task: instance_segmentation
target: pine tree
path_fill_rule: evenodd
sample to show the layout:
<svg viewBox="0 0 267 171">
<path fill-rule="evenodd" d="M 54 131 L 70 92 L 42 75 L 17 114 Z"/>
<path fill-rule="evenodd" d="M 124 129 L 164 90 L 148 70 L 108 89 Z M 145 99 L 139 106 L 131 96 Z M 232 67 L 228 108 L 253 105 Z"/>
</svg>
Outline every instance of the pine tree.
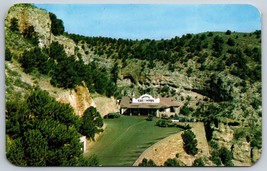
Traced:
<svg viewBox="0 0 267 171">
<path fill-rule="evenodd" d="M 187 130 L 182 134 L 184 149 L 188 155 L 189 154 L 193 155 L 197 154 L 198 150 L 197 145 L 197 141 L 195 137 L 195 135 L 191 130 Z"/>
</svg>

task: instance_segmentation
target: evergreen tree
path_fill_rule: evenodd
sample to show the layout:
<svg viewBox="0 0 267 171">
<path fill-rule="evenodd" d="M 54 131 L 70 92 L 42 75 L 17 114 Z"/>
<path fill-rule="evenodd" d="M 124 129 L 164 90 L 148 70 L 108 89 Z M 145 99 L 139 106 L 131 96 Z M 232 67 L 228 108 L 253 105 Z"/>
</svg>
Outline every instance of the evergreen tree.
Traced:
<svg viewBox="0 0 267 171">
<path fill-rule="evenodd" d="M 57 18 L 55 14 L 51 13 L 49 13 L 49 15 L 51 22 L 51 31 L 55 36 L 62 35 L 64 33 L 64 29 L 63 22 L 62 20 Z"/>
<path fill-rule="evenodd" d="M 196 166 L 199 167 L 205 166 L 205 165 L 202 158 L 198 158 L 196 159 L 195 159 L 192 165 L 192 166 Z"/>
<path fill-rule="evenodd" d="M 184 149 L 188 155 L 189 154 L 193 155 L 197 154 L 198 150 L 197 145 L 197 141 L 195 137 L 195 135 L 191 130 L 187 130 L 182 134 Z"/>
<path fill-rule="evenodd" d="M 84 158 L 81 149 L 82 146 L 79 139 L 79 134 L 80 126 L 78 116 L 75 116 L 72 109 L 68 106 L 55 101 L 56 100 L 49 96 L 47 92 L 36 89 L 28 98 L 26 102 L 20 102 L 19 104 L 13 103 L 7 103 L 6 126 L 7 136 L 12 139 L 8 145 L 8 149 L 6 154 L 9 161 L 14 164 L 20 166 L 93 166 L 100 165 L 95 155 L 88 158 Z"/>
<path fill-rule="evenodd" d="M 97 111 L 96 108 L 95 108 L 91 106 L 87 109 L 86 109 L 82 118 L 82 122 L 81 131 L 83 135 L 87 136 L 87 138 L 94 140 L 95 134 L 104 131 L 100 128 L 103 126 L 103 120 L 101 116 Z"/>
<path fill-rule="evenodd" d="M 38 45 L 39 42 L 37 32 L 35 32 L 35 30 L 33 26 L 30 26 L 26 28 L 23 32 L 23 34 L 24 38 L 28 39 L 32 44 L 37 45 Z"/>
<path fill-rule="evenodd" d="M 214 37 L 213 41 L 213 45 L 212 45 L 214 52 L 214 54 L 218 57 L 222 54 L 224 43 L 224 42 L 223 38 L 217 35 L 217 36 Z"/>
<path fill-rule="evenodd" d="M 180 163 L 174 158 L 172 159 L 171 158 L 167 159 L 164 163 L 164 166 L 170 166 L 175 167 L 180 166 Z"/>
<path fill-rule="evenodd" d="M 140 164 L 139 162 L 139 165 L 137 166 L 146 167 L 156 166 L 156 165 L 153 160 L 149 159 L 148 161 L 145 157 Z"/>
<path fill-rule="evenodd" d="M 9 27 L 11 31 L 16 32 L 18 32 L 19 31 L 18 20 L 17 18 L 12 18 L 11 20 L 10 27 Z"/>
<path fill-rule="evenodd" d="M 221 148 L 219 154 L 220 152 L 220 156 L 222 163 L 226 166 L 233 166 L 232 160 L 233 156 L 232 152 L 227 149 L 226 147 L 223 147 Z"/>
<path fill-rule="evenodd" d="M 12 53 L 11 53 L 9 48 L 6 47 L 5 50 L 5 60 L 7 61 L 11 61 L 12 57 Z"/>
</svg>

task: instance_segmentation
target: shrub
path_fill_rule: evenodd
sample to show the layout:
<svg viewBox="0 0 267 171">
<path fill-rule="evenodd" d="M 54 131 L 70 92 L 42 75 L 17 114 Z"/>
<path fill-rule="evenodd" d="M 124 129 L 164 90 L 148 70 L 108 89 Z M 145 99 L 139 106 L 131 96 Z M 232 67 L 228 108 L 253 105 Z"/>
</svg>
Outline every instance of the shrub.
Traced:
<svg viewBox="0 0 267 171">
<path fill-rule="evenodd" d="M 23 34 L 24 38 L 28 39 L 32 44 L 37 45 L 39 42 L 37 32 L 35 32 L 35 30 L 33 26 L 30 26 L 28 27 L 24 30 L 22 34 Z"/>
<path fill-rule="evenodd" d="M 147 118 L 145 119 L 148 121 L 152 121 L 153 119 L 153 115 L 149 114 Z"/>
<path fill-rule="evenodd" d="M 171 158 L 167 159 L 164 163 L 164 166 L 180 166 L 180 163 L 174 158 L 172 159 Z"/>
<path fill-rule="evenodd" d="M 235 45 L 235 41 L 231 38 L 229 38 L 227 42 L 228 45 L 230 46 L 234 46 Z"/>
<path fill-rule="evenodd" d="M 225 147 L 222 147 L 220 150 L 219 155 L 223 164 L 226 166 L 233 166 L 232 160 L 233 156 L 232 152 Z"/>
<path fill-rule="evenodd" d="M 118 113 L 109 113 L 109 114 L 104 116 L 105 119 L 110 118 L 110 119 L 119 118 L 120 116 L 120 114 Z"/>
<path fill-rule="evenodd" d="M 229 30 L 227 30 L 225 34 L 227 35 L 231 35 L 232 32 Z"/>
<path fill-rule="evenodd" d="M 12 53 L 10 52 L 9 48 L 5 48 L 5 60 L 7 61 L 11 61 L 12 57 Z"/>
<path fill-rule="evenodd" d="M 204 166 L 205 166 L 205 165 L 202 158 L 201 157 L 196 159 L 195 159 L 192 165 L 193 166 L 199 167 Z"/>
<path fill-rule="evenodd" d="M 52 13 L 49 13 L 49 15 L 51 22 L 51 31 L 54 35 L 58 36 L 56 35 L 61 35 L 65 32 L 64 31 L 63 21 L 59 19 L 57 19 L 56 15 Z"/>
<path fill-rule="evenodd" d="M 221 166 L 222 162 L 221 164 L 221 159 L 220 159 L 218 151 L 216 154 L 216 152 L 212 152 L 210 158 L 209 158 L 212 162 L 218 166 Z"/>
<path fill-rule="evenodd" d="M 197 141 L 195 137 L 195 135 L 191 130 L 187 130 L 182 134 L 184 149 L 188 155 L 189 154 L 193 155 L 197 154 L 198 150 L 197 145 Z"/>
<path fill-rule="evenodd" d="M 156 165 L 153 160 L 149 159 L 148 161 L 145 157 L 140 164 L 139 162 L 139 165 L 137 166 L 141 166 L 145 167 L 143 166 L 147 167 L 148 165 L 148 167 L 155 166 L 156 166 Z"/>
<path fill-rule="evenodd" d="M 18 19 L 16 18 L 12 18 L 11 20 L 10 27 L 9 27 L 11 31 L 16 32 L 20 31 L 19 30 L 18 23 Z"/>
</svg>

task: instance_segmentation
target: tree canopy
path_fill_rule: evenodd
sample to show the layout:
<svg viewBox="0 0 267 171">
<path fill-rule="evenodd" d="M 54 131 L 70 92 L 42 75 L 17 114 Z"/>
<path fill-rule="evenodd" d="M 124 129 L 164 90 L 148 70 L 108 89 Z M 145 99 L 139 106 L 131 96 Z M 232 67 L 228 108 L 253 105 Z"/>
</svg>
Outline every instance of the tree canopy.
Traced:
<svg viewBox="0 0 267 171">
<path fill-rule="evenodd" d="M 11 138 L 11 140 L 7 145 L 7 152 L 6 154 L 9 161 L 14 164 L 20 166 L 97 166 L 99 163 L 95 155 L 88 158 L 83 157 L 81 149 L 82 145 L 79 139 L 80 134 L 79 132 L 81 124 L 81 120 L 78 116 L 74 115 L 73 109 L 68 105 L 59 103 L 49 96 L 47 92 L 39 89 L 35 89 L 25 102 L 18 103 L 16 102 L 10 102 L 7 104 L 6 123 L 6 128 L 7 136 Z"/>
<path fill-rule="evenodd" d="M 197 154 L 198 150 L 197 145 L 197 139 L 195 138 L 195 134 L 190 130 L 186 130 L 182 135 L 183 143 L 184 141 L 183 145 L 184 149 L 188 155 L 189 154 L 193 155 Z"/>
</svg>

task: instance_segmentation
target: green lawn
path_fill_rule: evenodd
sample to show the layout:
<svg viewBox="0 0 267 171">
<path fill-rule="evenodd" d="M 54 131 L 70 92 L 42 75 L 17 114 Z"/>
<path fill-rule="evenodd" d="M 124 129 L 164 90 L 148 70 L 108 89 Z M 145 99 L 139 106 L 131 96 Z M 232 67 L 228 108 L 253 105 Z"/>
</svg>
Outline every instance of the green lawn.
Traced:
<svg viewBox="0 0 267 171">
<path fill-rule="evenodd" d="M 106 166 L 131 166 L 134 162 L 141 154 L 147 148 L 158 141 L 174 133 L 181 131 L 181 129 L 177 128 L 163 128 L 155 126 L 155 124 L 158 119 L 154 118 L 153 121 L 146 121 L 145 118 L 147 117 L 130 116 L 126 116 L 122 115 L 120 118 L 114 119 L 105 119 L 104 121 L 107 126 L 102 136 L 98 140 L 92 148 L 86 155 L 92 154 L 96 154 L 100 161 L 101 165 Z"/>
</svg>

